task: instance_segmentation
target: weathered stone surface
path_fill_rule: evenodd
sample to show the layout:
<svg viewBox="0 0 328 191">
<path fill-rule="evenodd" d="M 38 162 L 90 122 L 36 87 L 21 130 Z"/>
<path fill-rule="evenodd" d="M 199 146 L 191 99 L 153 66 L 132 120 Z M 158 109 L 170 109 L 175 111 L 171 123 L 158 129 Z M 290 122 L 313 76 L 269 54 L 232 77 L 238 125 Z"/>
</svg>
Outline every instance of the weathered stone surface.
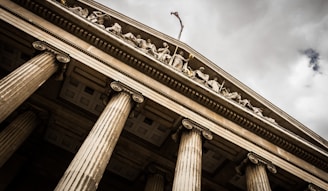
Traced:
<svg viewBox="0 0 328 191">
<path fill-rule="evenodd" d="M 190 130 L 185 130 L 182 132 L 177 160 L 173 185 L 173 191 L 201 191 L 201 177 L 202 151 L 201 132 L 197 129 L 193 128 Z"/>
<path fill-rule="evenodd" d="M 147 178 L 147 182 L 145 187 L 145 191 L 164 191 L 164 179 L 163 175 L 156 173 L 152 174 L 150 174 Z"/>
<path fill-rule="evenodd" d="M 27 138 L 35 128 L 37 126 L 38 122 L 36 114 L 31 111 L 28 111 L 21 114 L 4 129 L 4 130 L 0 132 L 0 166 L 1 168 L 4 164 Z"/>
<path fill-rule="evenodd" d="M 55 55 L 49 52 L 45 52 L 40 54 L 28 61 L 5 77 L 0 80 L 0 123 L 4 120 L 20 105 L 40 87 L 50 76 L 56 72 L 58 66 L 55 63 Z"/>
<path fill-rule="evenodd" d="M 132 106 L 131 96 L 125 92 L 120 92 L 119 94 L 114 96 L 109 102 L 84 142 L 75 156 L 55 190 L 62 191 L 72 190 L 87 191 L 96 190 L 108 163 L 114 149 L 121 133 Z"/>
<path fill-rule="evenodd" d="M 260 163 L 258 164 L 248 164 L 246 168 L 246 178 L 247 190 L 250 191 L 271 191 L 271 190 L 268 177 L 266 172 L 266 168 L 264 164 Z"/>
</svg>

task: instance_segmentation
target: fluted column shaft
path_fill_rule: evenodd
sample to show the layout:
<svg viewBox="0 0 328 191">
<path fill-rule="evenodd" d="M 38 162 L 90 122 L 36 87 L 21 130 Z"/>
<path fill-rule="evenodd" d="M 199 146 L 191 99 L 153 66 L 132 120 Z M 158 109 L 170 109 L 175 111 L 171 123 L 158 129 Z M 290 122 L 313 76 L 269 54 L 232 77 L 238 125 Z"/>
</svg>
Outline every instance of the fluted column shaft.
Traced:
<svg viewBox="0 0 328 191">
<path fill-rule="evenodd" d="M 193 127 L 191 130 L 183 130 L 181 136 L 178 154 L 174 178 L 172 191 L 201 191 L 201 175 L 202 153 L 202 141 L 201 132 Z"/>
<path fill-rule="evenodd" d="M 271 189 L 269 181 L 266 170 L 266 166 L 263 164 L 262 163 L 256 164 L 249 163 L 246 167 L 246 178 L 247 190 L 250 191 L 271 191 Z"/>
<path fill-rule="evenodd" d="M 148 177 L 145 189 L 145 191 L 164 191 L 164 179 L 163 175 L 156 173 L 152 174 L 151 173 Z"/>
<path fill-rule="evenodd" d="M 92 191 L 96 190 L 107 165 L 127 119 L 133 103 L 129 94 L 123 91 L 113 97 L 109 102 L 85 140 L 58 184 L 55 190 L 60 191 Z"/>
<path fill-rule="evenodd" d="M 0 81 L 0 124 L 7 117 L 20 105 L 42 85 L 50 76 L 56 72 L 58 66 L 55 63 L 55 55 L 47 51 L 42 53 L 31 59 L 21 66 L 2 79 Z"/>
<path fill-rule="evenodd" d="M 0 132 L 0 167 L 4 166 L 3 165 L 11 156 L 26 139 L 31 133 L 34 129 L 37 126 L 38 122 L 36 114 L 31 111 L 28 111 L 21 114 L 7 126 L 4 130 Z"/>
</svg>

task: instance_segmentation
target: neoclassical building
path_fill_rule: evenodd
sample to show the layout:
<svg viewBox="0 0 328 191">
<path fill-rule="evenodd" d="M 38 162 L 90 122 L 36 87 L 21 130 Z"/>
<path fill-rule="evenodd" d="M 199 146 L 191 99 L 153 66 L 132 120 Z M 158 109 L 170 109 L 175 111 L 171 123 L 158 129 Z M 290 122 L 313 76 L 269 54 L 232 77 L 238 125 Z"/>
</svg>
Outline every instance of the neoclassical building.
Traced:
<svg viewBox="0 0 328 191">
<path fill-rule="evenodd" d="M 100 190 L 123 191 L 135 190 L 158 191 L 270 191 L 285 191 L 328 190 L 328 142 L 259 95 L 186 44 L 142 24 L 92 0 L 1 0 L 0 5 L 0 76 L 0 190 L 24 190 L 89 191 Z"/>
</svg>

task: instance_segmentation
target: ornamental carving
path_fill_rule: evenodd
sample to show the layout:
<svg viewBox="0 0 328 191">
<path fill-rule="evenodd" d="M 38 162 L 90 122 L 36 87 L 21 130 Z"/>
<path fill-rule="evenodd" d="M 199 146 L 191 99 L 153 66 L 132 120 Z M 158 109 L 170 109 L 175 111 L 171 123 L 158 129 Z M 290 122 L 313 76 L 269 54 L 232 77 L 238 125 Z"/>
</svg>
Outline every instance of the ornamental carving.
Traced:
<svg viewBox="0 0 328 191">
<path fill-rule="evenodd" d="M 251 152 L 247 154 L 247 157 L 234 169 L 238 172 L 237 173 L 241 175 L 244 174 L 245 168 L 247 165 L 252 164 L 258 165 L 260 164 L 266 166 L 267 170 L 270 170 L 268 171 L 274 174 L 277 173 L 277 169 L 276 168 L 271 161 L 268 160 L 252 152 Z"/>
<path fill-rule="evenodd" d="M 70 62 L 70 56 L 64 52 L 55 47 L 54 47 L 47 43 L 43 41 L 36 41 L 32 43 L 32 45 L 36 50 L 43 51 L 48 51 L 55 55 L 56 60 L 61 63 L 59 66 L 58 72 L 56 78 L 55 76 L 55 80 L 60 81 L 62 81 L 64 78 L 64 74 L 66 71 L 67 67 L 67 63 Z"/>
<path fill-rule="evenodd" d="M 70 62 L 70 58 L 68 54 L 67 54 L 55 47 L 54 47 L 47 43 L 43 41 L 36 41 L 32 43 L 32 45 L 36 50 L 43 51 L 47 50 L 48 51 L 56 55 L 56 60 L 60 62 L 65 64 L 69 62 Z M 66 70 L 66 65 L 65 68 Z"/>
<path fill-rule="evenodd" d="M 131 94 L 131 96 L 134 101 L 138 103 L 142 103 L 144 100 L 144 98 L 141 93 L 138 92 L 129 87 L 122 83 L 117 81 L 115 81 L 110 83 L 110 86 L 114 91 L 119 92 L 124 91 L 130 94 Z"/>
<path fill-rule="evenodd" d="M 106 31 L 120 40 L 124 42 L 133 47 L 142 53 L 148 55 L 152 57 L 156 60 L 162 63 L 171 67 L 175 70 L 183 74 L 198 83 L 209 89 L 215 93 L 220 95 L 229 100 L 233 101 L 241 106 L 245 109 L 252 112 L 263 119 L 273 124 L 278 125 L 274 119 L 263 115 L 263 110 L 259 108 L 252 105 L 249 99 L 243 98 L 239 92 L 233 92 L 228 88 L 223 86 L 226 81 L 218 82 L 218 77 L 214 76 L 212 77 L 206 73 L 206 68 L 202 66 L 197 69 L 190 68 L 188 62 L 195 57 L 191 54 L 186 59 L 184 51 L 180 50 L 179 51 L 177 46 L 173 54 L 170 52 L 168 42 L 163 42 L 161 47 L 157 48 L 152 42 L 151 39 L 144 39 L 138 34 L 134 34 L 130 32 L 122 34 L 122 26 L 118 23 L 110 23 L 110 16 L 100 11 L 96 10 L 90 12 L 87 8 L 83 8 L 79 6 L 75 5 L 71 7 L 68 6 L 67 9 L 92 23 L 97 26 Z"/>
<path fill-rule="evenodd" d="M 183 125 L 183 127 L 184 127 L 189 130 L 194 129 L 192 128 L 199 130 L 202 134 L 204 138 L 208 140 L 212 140 L 213 138 L 213 136 L 211 132 L 208 128 L 204 127 L 197 123 L 188 119 L 183 119 L 182 121 L 182 126 L 181 126 L 178 129 L 172 136 L 172 139 L 175 141 L 177 141 L 178 135 L 182 128 Z"/>
</svg>

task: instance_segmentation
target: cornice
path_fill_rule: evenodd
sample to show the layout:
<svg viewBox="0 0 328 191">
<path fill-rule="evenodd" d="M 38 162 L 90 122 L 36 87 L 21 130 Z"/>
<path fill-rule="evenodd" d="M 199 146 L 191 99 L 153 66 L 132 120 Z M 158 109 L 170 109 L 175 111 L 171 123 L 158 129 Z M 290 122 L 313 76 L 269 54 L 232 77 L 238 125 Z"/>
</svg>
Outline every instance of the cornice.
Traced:
<svg viewBox="0 0 328 191">
<path fill-rule="evenodd" d="M 148 55 L 139 52 L 120 39 L 98 27 L 68 10 L 65 6 L 53 1 L 43 2 L 43 5 L 33 1 L 17 0 L 19 4 L 40 16 L 82 39 L 118 59 L 133 67 L 156 80 L 177 91 L 189 98 L 201 104 L 250 131 L 281 147 L 289 152 L 318 167 L 327 172 L 328 170 L 328 165 L 326 161 L 326 156 L 320 155 L 313 153 L 310 148 L 298 144 L 304 144 L 308 142 L 294 135 L 300 141 L 293 140 L 293 134 L 276 124 L 264 119 L 248 109 L 243 108 L 241 105 L 234 101 L 214 92 L 210 89 L 192 80 L 183 74 L 160 62 Z M 283 137 L 279 135 L 284 132 L 291 135 L 291 137 Z M 60 16 L 57 12 L 61 12 Z M 84 51 L 87 54 L 91 54 Z"/>
</svg>

